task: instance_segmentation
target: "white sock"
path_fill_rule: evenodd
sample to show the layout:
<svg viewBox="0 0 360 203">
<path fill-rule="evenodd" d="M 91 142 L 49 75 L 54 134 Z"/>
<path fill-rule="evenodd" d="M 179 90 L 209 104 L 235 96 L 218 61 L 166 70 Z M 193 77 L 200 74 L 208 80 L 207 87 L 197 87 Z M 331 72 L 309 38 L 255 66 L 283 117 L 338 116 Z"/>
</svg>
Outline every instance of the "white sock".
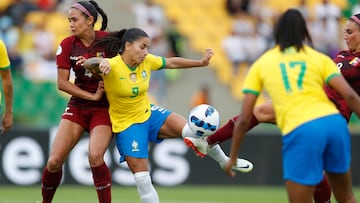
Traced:
<svg viewBox="0 0 360 203">
<path fill-rule="evenodd" d="M 140 172 L 134 173 L 134 176 L 137 187 L 138 192 L 142 203 L 159 203 L 159 197 L 154 187 L 153 187 L 150 175 L 148 171 L 144 171 Z"/>
<path fill-rule="evenodd" d="M 195 133 L 191 131 L 191 130 L 187 123 L 186 123 L 182 130 L 182 136 L 183 138 L 188 137 L 200 138 L 198 137 L 200 136 L 195 135 Z"/>
<path fill-rule="evenodd" d="M 217 145 L 214 145 L 208 150 L 207 155 L 214 159 L 215 161 L 219 163 L 222 168 L 224 167 L 227 162 L 229 158 L 226 155 L 222 149 L 219 144 L 215 144 Z"/>
</svg>

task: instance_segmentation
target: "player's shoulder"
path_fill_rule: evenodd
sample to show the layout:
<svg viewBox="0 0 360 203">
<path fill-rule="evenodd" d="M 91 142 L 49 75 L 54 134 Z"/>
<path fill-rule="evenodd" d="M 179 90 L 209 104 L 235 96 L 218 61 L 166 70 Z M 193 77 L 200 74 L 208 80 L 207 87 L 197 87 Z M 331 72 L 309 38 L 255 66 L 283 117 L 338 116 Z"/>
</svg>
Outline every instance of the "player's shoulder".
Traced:
<svg viewBox="0 0 360 203">
<path fill-rule="evenodd" d="M 66 45 L 71 44 L 75 41 L 76 37 L 74 35 L 70 35 L 72 36 L 69 36 L 65 38 L 61 41 L 61 45 Z"/>
<path fill-rule="evenodd" d="M 96 33 L 95 34 L 97 38 L 100 38 L 105 36 L 109 34 L 109 33 L 105 31 L 98 30 L 94 32 Z"/>
<path fill-rule="evenodd" d="M 335 56 L 334 58 L 338 58 L 339 59 L 344 58 L 348 58 L 349 56 L 351 57 L 355 56 L 360 57 L 360 53 L 355 54 L 353 53 L 349 50 L 340 50 Z"/>
</svg>

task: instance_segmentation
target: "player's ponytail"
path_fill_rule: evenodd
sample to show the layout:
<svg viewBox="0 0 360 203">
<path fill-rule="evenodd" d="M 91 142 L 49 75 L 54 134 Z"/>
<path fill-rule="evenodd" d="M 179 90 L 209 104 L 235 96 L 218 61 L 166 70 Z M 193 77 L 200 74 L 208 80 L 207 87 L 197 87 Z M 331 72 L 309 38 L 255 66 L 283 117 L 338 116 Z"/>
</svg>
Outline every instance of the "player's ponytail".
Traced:
<svg viewBox="0 0 360 203">
<path fill-rule="evenodd" d="M 95 41 L 93 46 L 96 48 L 102 48 L 105 52 L 106 57 L 112 57 L 118 54 L 122 54 L 124 51 L 126 42 L 130 42 L 131 43 L 142 37 L 149 37 L 146 32 L 139 28 L 132 28 L 128 29 L 123 29 L 119 31 L 110 32 L 109 34 Z"/>
<path fill-rule="evenodd" d="M 104 31 L 105 30 L 107 29 L 108 22 L 108 18 L 106 13 L 104 12 L 102 8 L 100 8 L 98 4 L 94 1 L 90 0 L 89 3 L 93 5 L 98 13 L 102 16 L 102 24 L 100 30 Z M 97 19 L 98 18 L 93 18 L 96 19 L 95 21 L 95 23 Z"/>
<path fill-rule="evenodd" d="M 122 39 L 127 29 L 121 29 L 123 30 L 111 32 L 107 35 L 95 41 L 93 45 L 96 48 L 101 48 L 103 49 L 105 53 L 105 57 L 106 57 L 110 58 L 115 56 L 120 53 L 121 55 L 125 46 Z"/>
</svg>

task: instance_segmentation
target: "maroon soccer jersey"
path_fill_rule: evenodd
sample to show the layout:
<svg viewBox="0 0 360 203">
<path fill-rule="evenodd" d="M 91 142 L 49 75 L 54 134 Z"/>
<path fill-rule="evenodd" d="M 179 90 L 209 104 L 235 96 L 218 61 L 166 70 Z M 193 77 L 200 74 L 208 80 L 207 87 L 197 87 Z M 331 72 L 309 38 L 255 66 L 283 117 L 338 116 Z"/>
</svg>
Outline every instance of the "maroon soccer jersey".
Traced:
<svg viewBox="0 0 360 203">
<path fill-rule="evenodd" d="M 342 74 L 346 80 L 357 93 L 359 96 L 360 94 L 360 53 L 353 53 L 347 50 L 345 51 L 340 51 L 336 56 L 334 59 L 335 64 L 336 63 Z M 339 110 L 342 115 L 349 121 L 352 111 L 348 106 L 345 100 L 334 90 L 328 87 L 325 87 L 325 90 L 328 96 L 335 104 Z"/>
<path fill-rule="evenodd" d="M 80 55 L 86 58 L 95 57 L 100 57 L 104 55 L 102 50 L 96 49 L 96 50 L 86 46 L 82 43 L 80 39 L 74 36 L 71 36 L 66 38 L 61 42 L 57 51 L 56 60 L 57 65 L 58 69 L 72 69 L 75 74 L 75 85 L 84 90 L 92 93 L 96 92 L 98 85 L 99 79 L 97 78 L 82 66 L 75 64 Z M 108 107 L 108 103 L 105 94 L 100 101 L 93 101 L 87 100 L 72 96 L 68 104 L 68 105 L 72 106 L 83 107 L 87 108 L 90 107 Z M 107 32 L 100 31 L 96 31 L 95 40 L 104 36 L 107 35 Z"/>
</svg>

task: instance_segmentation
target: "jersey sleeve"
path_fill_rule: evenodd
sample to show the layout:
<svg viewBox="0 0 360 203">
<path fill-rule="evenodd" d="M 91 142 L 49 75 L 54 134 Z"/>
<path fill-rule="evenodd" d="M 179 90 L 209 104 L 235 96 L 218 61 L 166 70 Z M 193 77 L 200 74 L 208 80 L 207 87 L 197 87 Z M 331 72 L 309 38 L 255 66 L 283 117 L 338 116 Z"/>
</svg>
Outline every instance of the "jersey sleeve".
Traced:
<svg viewBox="0 0 360 203">
<path fill-rule="evenodd" d="M 329 80 L 333 78 L 334 77 L 339 76 L 341 75 L 340 71 L 337 67 L 333 60 L 329 59 L 331 58 L 326 57 L 324 61 L 323 69 L 323 73 L 326 84 L 328 84 Z"/>
<path fill-rule="evenodd" d="M 65 69 L 71 69 L 70 51 L 71 47 L 71 42 L 70 38 L 65 38 L 60 44 L 57 49 L 56 54 L 56 63 L 58 68 Z"/>
<path fill-rule="evenodd" d="M 149 53 L 146 57 L 146 61 L 150 62 L 151 63 L 150 68 L 151 66 L 151 70 L 157 70 L 164 69 L 166 66 L 166 61 L 164 57 L 163 59 L 163 57 L 150 54 Z"/>
<path fill-rule="evenodd" d="M 0 69 L 6 69 L 10 68 L 10 62 L 7 52 L 6 47 L 2 40 L 0 40 Z"/>
<path fill-rule="evenodd" d="M 242 91 L 244 93 L 248 93 L 253 94 L 257 96 L 259 95 L 262 89 L 262 84 L 260 74 L 260 66 L 259 64 L 255 62 L 250 68 L 248 73 L 245 79 L 244 84 Z"/>
</svg>

